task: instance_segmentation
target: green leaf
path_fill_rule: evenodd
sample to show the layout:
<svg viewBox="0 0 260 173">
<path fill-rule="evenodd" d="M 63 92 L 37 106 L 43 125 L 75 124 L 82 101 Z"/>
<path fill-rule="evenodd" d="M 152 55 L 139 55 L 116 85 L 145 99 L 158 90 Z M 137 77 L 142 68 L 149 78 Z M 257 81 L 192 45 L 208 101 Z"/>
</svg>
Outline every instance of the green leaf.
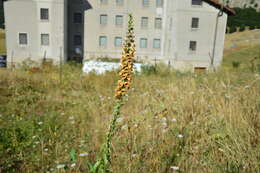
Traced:
<svg viewBox="0 0 260 173">
<path fill-rule="evenodd" d="M 70 152 L 70 159 L 72 162 L 76 162 L 77 160 L 77 154 L 75 150 L 76 149 L 72 149 Z"/>
</svg>

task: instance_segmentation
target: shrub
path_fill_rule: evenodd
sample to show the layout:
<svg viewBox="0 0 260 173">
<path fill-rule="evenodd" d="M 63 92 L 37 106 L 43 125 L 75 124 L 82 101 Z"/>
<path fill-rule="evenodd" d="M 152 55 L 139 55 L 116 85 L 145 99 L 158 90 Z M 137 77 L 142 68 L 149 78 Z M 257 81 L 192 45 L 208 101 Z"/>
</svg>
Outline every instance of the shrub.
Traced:
<svg viewBox="0 0 260 173">
<path fill-rule="evenodd" d="M 232 64 L 233 67 L 235 68 L 239 68 L 241 63 L 242 62 L 237 61 L 233 61 Z"/>
<path fill-rule="evenodd" d="M 245 26 L 241 26 L 239 29 L 239 32 L 241 32 L 245 31 L 246 27 Z"/>
<path fill-rule="evenodd" d="M 149 64 L 145 64 L 141 66 L 141 70 L 142 74 L 148 75 L 155 74 L 156 74 L 157 70 L 156 72 L 156 67 L 153 65 Z"/>
</svg>

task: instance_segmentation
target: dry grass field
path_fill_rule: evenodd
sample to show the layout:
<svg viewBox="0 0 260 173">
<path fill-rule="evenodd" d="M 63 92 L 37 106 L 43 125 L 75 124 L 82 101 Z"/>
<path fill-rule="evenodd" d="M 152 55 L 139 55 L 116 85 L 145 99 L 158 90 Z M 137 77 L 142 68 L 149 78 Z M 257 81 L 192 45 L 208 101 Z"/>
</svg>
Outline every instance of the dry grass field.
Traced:
<svg viewBox="0 0 260 173">
<path fill-rule="evenodd" d="M 260 75 L 255 73 L 222 71 L 217 73 L 198 76 L 193 74 L 174 72 L 161 67 L 156 74 L 147 75 L 135 74 L 133 86 L 123 107 L 122 113 L 113 143 L 112 162 L 111 170 L 115 173 L 243 173 L 258 173 L 260 169 L 260 91 Z M 59 70 L 53 67 L 36 71 L 26 70 L 0 70 L 0 172 L 9 173 L 47 172 L 60 173 L 88 173 L 87 163 L 94 161 L 103 142 L 112 112 L 114 99 L 113 97 L 118 77 L 117 73 L 111 72 L 101 75 L 90 74 L 82 77 L 80 68 L 72 65 L 64 65 L 63 70 L 62 84 L 59 80 Z"/>
<path fill-rule="evenodd" d="M 249 42 L 245 40 L 259 38 L 260 31 L 251 34 L 247 31 L 243 33 L 236 33 L 227 36 L 224 65 L 219 72 L 199 75 L 174 71 L 162 65 L 158 65 L 156 71 L 149 71 L 149 67 L 141 74 L 135 74 L 132 87 L 124 103 L 112 143 L 112 160 L 110 170 L 114 173 L 252 173 L 259 173 L 260 165 L 260 74 L 249 70 L 249 59 L 260 54 L 258 41 Z M 104 143 L 109 123 L 112 117 L 113 110 L 115 89 L 119 78 L 117 72 L 108 72 L 102 75 L 91 74 L 83 75 L 80 66 L 75 64 L 64 64 L 62 68 L 62 76 L 58 67 L 46 65 L 38 68 L 23 67 L 19 69 L 0 69 L 0 173 L 89 173 L 88 164 L 95 162 L 100 153 L 100 149 Z M 231 64 L 235 61 L 241 61 L 241 67 L 233 68 Z"/>
</svg>

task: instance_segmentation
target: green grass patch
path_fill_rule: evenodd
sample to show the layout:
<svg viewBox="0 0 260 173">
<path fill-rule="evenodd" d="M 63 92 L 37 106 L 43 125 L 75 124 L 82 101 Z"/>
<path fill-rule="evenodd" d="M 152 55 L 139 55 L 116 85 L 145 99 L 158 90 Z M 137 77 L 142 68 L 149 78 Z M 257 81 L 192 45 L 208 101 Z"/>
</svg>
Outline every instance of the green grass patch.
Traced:
<svg viewBox="0 0 260 173">
<path fill-rule="evenodd" d="M 2 30 L 0 30 L 0 54 L 5 54 L 6 53 L 6 49 L 5 36 L 5 32 Z"/>
</svg>

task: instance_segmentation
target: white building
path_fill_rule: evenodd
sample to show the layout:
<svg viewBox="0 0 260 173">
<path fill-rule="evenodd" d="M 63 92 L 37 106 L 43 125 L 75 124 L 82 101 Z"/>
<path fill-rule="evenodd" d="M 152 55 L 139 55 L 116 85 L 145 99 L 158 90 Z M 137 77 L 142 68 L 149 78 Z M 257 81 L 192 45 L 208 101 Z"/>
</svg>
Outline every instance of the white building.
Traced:
<svg viewBox="0 0 260 173">
<path fill-rule="evenodd" d="M 5 2 L 6 20 L 7 46 L 8 61 L 20 62 L 28 57 L 34 60 L 42 60 L 44 57 L 51 58 L 56 62 L 61 57 L 67 60 L 77 57 L 87 59 L 104 57 L 115 58 L 120 58 L 122 52 L 121 47 L 127 27 L 127 16 L 130 12 L 134 15 L 137 52 L 137 57 L 148 61 L 159 60 L 171 65 L 173 67 L 179 69 L 208 69 L 213 63 L 215 68 L 221 64 L 222 59 L 225 34 L 227 20 L 227 16 L 235 14 L 232 9 L 223 6 L 215 0 L 10 0 Z"/>
</svg>

